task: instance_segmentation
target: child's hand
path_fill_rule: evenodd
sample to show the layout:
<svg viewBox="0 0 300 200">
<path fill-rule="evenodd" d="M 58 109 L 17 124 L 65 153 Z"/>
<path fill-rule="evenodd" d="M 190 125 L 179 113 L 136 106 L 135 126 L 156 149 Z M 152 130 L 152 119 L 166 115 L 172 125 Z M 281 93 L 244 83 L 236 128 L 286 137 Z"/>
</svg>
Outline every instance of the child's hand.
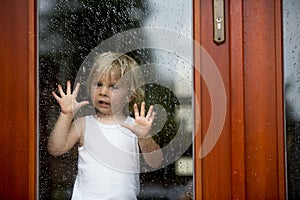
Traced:
<svg viewBox="0 0 300 200">
<path fill-rule="evenodd" d="M 126 128 L 127 128 L 137 135 L 138 137 L 143 138 L 147 137 L 151 129 L 155 116 L 155 112 L 153 112 L 153 106 L 151 105 L 145 117 L 145 102 L 143 102 L 141 106 L 141 111 L 140 113 L 137 104 L 134 104 L 134 109 L 135 123 L 131 125 L 124 123 L 121 125 Z"/>
<path fill-rule="evenodd" d="M 59 104 L 61 109 L 61 112 L 65 114 L 74 114 L 82 107 L 90 103 L 87 101 L 83 101 L 79 103 L 77 102 L 76 98 L 79 91 L 80 85 L 81 84 L 77 83 L 75 88 L 73 92 L 73 94 L 71 94 L 71 84 L 69 80 L 67 83 L 67 88 L 66 95 L 62 89 L 61 85 L 58 85 L 59 93 L 61 97 L 57 96 L 58 95 L 54 92 L 52 92 L 52 94 Z"/>
</svg>

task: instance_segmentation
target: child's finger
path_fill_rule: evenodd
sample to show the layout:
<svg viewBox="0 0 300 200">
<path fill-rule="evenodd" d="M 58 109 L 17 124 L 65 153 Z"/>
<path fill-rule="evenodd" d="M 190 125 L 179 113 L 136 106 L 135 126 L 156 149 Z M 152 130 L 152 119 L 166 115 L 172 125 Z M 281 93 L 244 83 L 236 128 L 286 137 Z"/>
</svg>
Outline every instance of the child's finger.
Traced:
<svg viewBox="0 0 300 200">
<path fill-rule="evenodd" d="M 137 104 L 135 102 L 134 107 L 134 114 L 135 118 L 138 118 L 139 116 L 139 112 Z"/>
<path fill-rule="evenodd" d="M 87 101 L 83 101 L 79 103 L 80 108 L 89 104 L 89 102 Z"/>
<path fill-rule="evenodd" d="M 141 106 L 141 110 L 140 115 L 141 117 L 145 117 L 145 102 L 142 102 Z"/>
<path fill-rule="evenodd" d="M 60 100 L 60 96 L 59 98 L 56 93 L 53 91 L 52 90 L 52 94 L 54 98 L 58 101 Z"/>
<path fill-rule="evenodd" d="M 157 113 L 153 112 L 150 118 L 150 120 L 152 120 L 153 121 L 156 115 L 156 114 Z"/>
<path fill-rule="evenodd" d="M 146 118 L 150 118 L 152 116 L 154 107 L 152 106 L 154 105 L 151 105 L 147 113 L 147 114 Z"/>
<path fill-rule="evenodd" d="M 73 92 L 73 95 L 77 96 L 78 92 L 79 92 L 80 84 L 81 83 L 77 83 L 75 88 Z"/>
<path fill-rule="evenodd" d="M 58 85 L 58 89 L 61 96 L 65 95 L 64 91 L 63 90 L 61 85 Z"/>
<path fill-rule="evenodd" d="M 67 95 L 70 95 L 71 93 L 71 85 L 70 81 L 67 81 Z"/>
</svg>

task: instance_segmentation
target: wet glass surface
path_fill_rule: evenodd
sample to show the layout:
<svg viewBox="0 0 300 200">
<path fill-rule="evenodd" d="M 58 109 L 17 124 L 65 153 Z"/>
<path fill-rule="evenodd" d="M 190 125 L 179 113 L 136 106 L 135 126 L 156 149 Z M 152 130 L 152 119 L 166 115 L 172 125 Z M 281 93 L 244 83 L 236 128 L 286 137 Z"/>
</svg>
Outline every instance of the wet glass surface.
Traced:
<svg viewBox="0 0 300 200">
<path fill-rule="evenodd" d="M 60 109 L 50 91 L 57 91 L 57 84 L 65 85 L 67 80 L 75 81 L 80 70 L 85 71 L 82 63 L 94 48 L 108 39 L 125 31 L 146 27 L 154 27 L 164 34 L 169 33 L 163 30 L 169 30 L 180 33 L 185 37 L 192 38 L 192 1 L 168 0 L 146 0 L 121 1 L 109 0 L 105 1 L 91 0 L 39 0 L 38 4 L 39 36 L 38 50 L 39 54 L 39 174 L 39 199 L 70 199 L 77 170 L 77 147 L 59 157 L 51 157 L 47 151 L 47 140 L 53 126 L 59 114 Z M 176 52 L 172 52 L 167 49 L 156 48 L 157 36 L 149 34 L 143 41 L 139 41 L 138 33 L 133 30 L 131 39 L 123 44 L 130 46 L 135 42 L 139 48 L 126 52 L 137 60 L 139 64 L 144 66 L 144 76 L 149 79 L 145 87 L 147 105 L 151 104 L 156 105 L 156 111 L 161 118 L 166 118 L 161 127 L 155 139 L 161 147 L 170 146 L 165 152 L 165 160 L 170 159 L 168 165 L 156 171 L 140 173 L 141 189 L 138 199 L 192 199 L 193 181 L 193 176 L 190 171 L 186 173 L 179 170 L 178 165 L 192 161 L 192 135 L 193 127 L 192 100 L 193 94 L 191 58 L 181 57 Z M 178 135 L 185 136 L 186 141 L 179 143 L 173 140 Z M 191 52 L 188 55 L 192 55 L 192 44 L 186 44 Z M 179 41 L 166 41 L 176 46 Z M 78 98 L 85 99 L 83 95 Z M 156 123 L 160 123 L 159 118 Z"/>
<path fill-rule="evenodd" d="M 283 0 L 283 24 L 284 46 L 284 72 L 285 94 L 285 110 L 286 132 L 287 171 L 287 190 L 289 199 L 300 199 L 300 52 L 299 48 L 300 46 L 300 23 L 299 19 L 300 9 L 300 1 L 296 0 Z"/>
</svg>

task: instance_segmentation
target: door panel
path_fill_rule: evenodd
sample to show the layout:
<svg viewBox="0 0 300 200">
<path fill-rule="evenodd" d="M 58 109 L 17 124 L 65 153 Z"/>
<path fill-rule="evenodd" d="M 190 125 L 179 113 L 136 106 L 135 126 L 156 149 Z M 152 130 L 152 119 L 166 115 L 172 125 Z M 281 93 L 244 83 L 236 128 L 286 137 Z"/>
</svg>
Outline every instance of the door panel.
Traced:
<svg viewBox="0 0 300 200">
<path fill-rule="evenodd" d="M 244 48 L 245 102 L 245 119 L 247 123 L 245 132 L 246 146 L 246 174 L 247 198 L 258 198 L 262 196 L 268 199 L 284 198 L 283 184 L 284 176 L 284 147 L 283 113 L 282 84 L 282 61 L 281 22 L 280 1 L 265 1 L 260 4 L 254 3 L 248 1 L 244 3 L 245 12 L 244 10 Z M 258 20 L 256 12 L 260 14 Z"/>
<path fill-rule="evenodd" d="M 227 94 L 228 103 L 227 108 L 227 115 L 222 134 L 213 150 L 203 159 L 196 158 L 196 173 L 201 173 L 196 180 L 196 194 L 198 198 L 209 199 L 229 199 L 233 198 L 246 199 L 285 199 L 284 151 L 282 87 L 282 82 L 281 1 L 243 1 L 225 0 L 226 40 L 224 44 L 218 45 L 213 42 L 212 15 L 213 6 L 211 1 L 194 1 L 199 10 L 194 14 L 195 38 L 209 53 L 217 65 L 222 75 Z M 200 81 L 200 85 L 195 87 L 201 100 L 201 128 L 197 133 L 195 150 L 199 151 L 209 125 L 210 107 L 211 100 L 205 88 L 205 82 Z M 200 68 L 206 66 L 201 66 L 201 58 L 197 59 L 197 51 L 195 57 L 196 65 L 200 63 Z M 199 84 L 200 77 L 196 78 L 195 84 Z"/>
</svg>

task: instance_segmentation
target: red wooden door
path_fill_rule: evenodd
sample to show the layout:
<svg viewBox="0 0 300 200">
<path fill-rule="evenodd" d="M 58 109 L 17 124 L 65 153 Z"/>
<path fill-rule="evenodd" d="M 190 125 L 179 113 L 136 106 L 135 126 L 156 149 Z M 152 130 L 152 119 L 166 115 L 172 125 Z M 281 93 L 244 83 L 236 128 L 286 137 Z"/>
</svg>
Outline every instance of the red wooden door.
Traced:
<svg viewBox="0 0 300 200">
<path fill-rule="evenodd" d="M 13 0 L 8 1 L 0 1 L 0 57 L 1 65 L 0 70 L 1 82 L 0 86 L 1 90 L 0 106 L 1 111 L 0 130 L 0 199 L 35 199 L 36 187 L 36 173 L 37 175 L 36 160 L 37 150 L 36 143 L 37 136 L 36 125 L 37 121 L 36 108 L 36 49 L 36 43 L 35 4 L 34 0 L 23 1 Z"/>
<path fill-rule="evenodd" d="M 208 51 L 216 63 L 224 81 L 227 98 L 227 113 L 223 130 L 217 144 L 205 158 L 201 159 L 197 156 L 208 127 L 211 113 L 209 95 L 206 87 L 199 74 L 195 73 L 195 88 L 196 94 L 201 103 L 199 112 L 201 116 L 197 135 L 195 141 L 195 199 L 285 199 L 284 148 L 282 70 L 281 0 L 253 1 L 225 0 L 226 36 L 226 43 L 217 46 L 213 41 L 212 16 L 212 0 L 194 0 L 194 39 Z M 0 135 L 0 199 L 35 199 L 37 191 L 36 179 L 37 147 L 36 143 L 37 137 L 37 108 L 36 97 L 37 85 L 36 62 L 36 2 L 32 0 L 23 1 L 12 0 L 8 1 L 0 1 L 0 57 L 1 95 L 0 102 L 1 114 Z M 201 60 L 195 51 L 195 65 L 199 67 Z M 216 77 L 210 76 L 212 80 Z"/>
<path fill-rule="evenodd" d="M 227 114 L 223 130 L 216 146 L 204 159 L 195 156 L 196 192 L 196 199 L 285 199 L 284 142 L 283 115 L 282 50 L 281 19 L 281 0 L 250 1 L 225 0 L 226 40 L 222 45 L 218 45 L 213 42 L 213 35 L 212 0 L 194 0 L 194 7 L 195 16 L 194 21 L 194 35 L 196 41 L 207 50 L 215 62 L 223 78 L 227 99 Z M 196 136 L 195 145 L 195 155 L 200 149 L 210 122 L 211 108 L 211 100 L 204 81 L 196 74 L 195 80 L 197 95 L 201 102 L 200 112 L 201 116 L 201 125 Z M 196 65 L 203 68 L 201 58 L 196 51 L 195 56 Z M 210 79 L 216 79 L 212 75 Z"/>
</svg>

